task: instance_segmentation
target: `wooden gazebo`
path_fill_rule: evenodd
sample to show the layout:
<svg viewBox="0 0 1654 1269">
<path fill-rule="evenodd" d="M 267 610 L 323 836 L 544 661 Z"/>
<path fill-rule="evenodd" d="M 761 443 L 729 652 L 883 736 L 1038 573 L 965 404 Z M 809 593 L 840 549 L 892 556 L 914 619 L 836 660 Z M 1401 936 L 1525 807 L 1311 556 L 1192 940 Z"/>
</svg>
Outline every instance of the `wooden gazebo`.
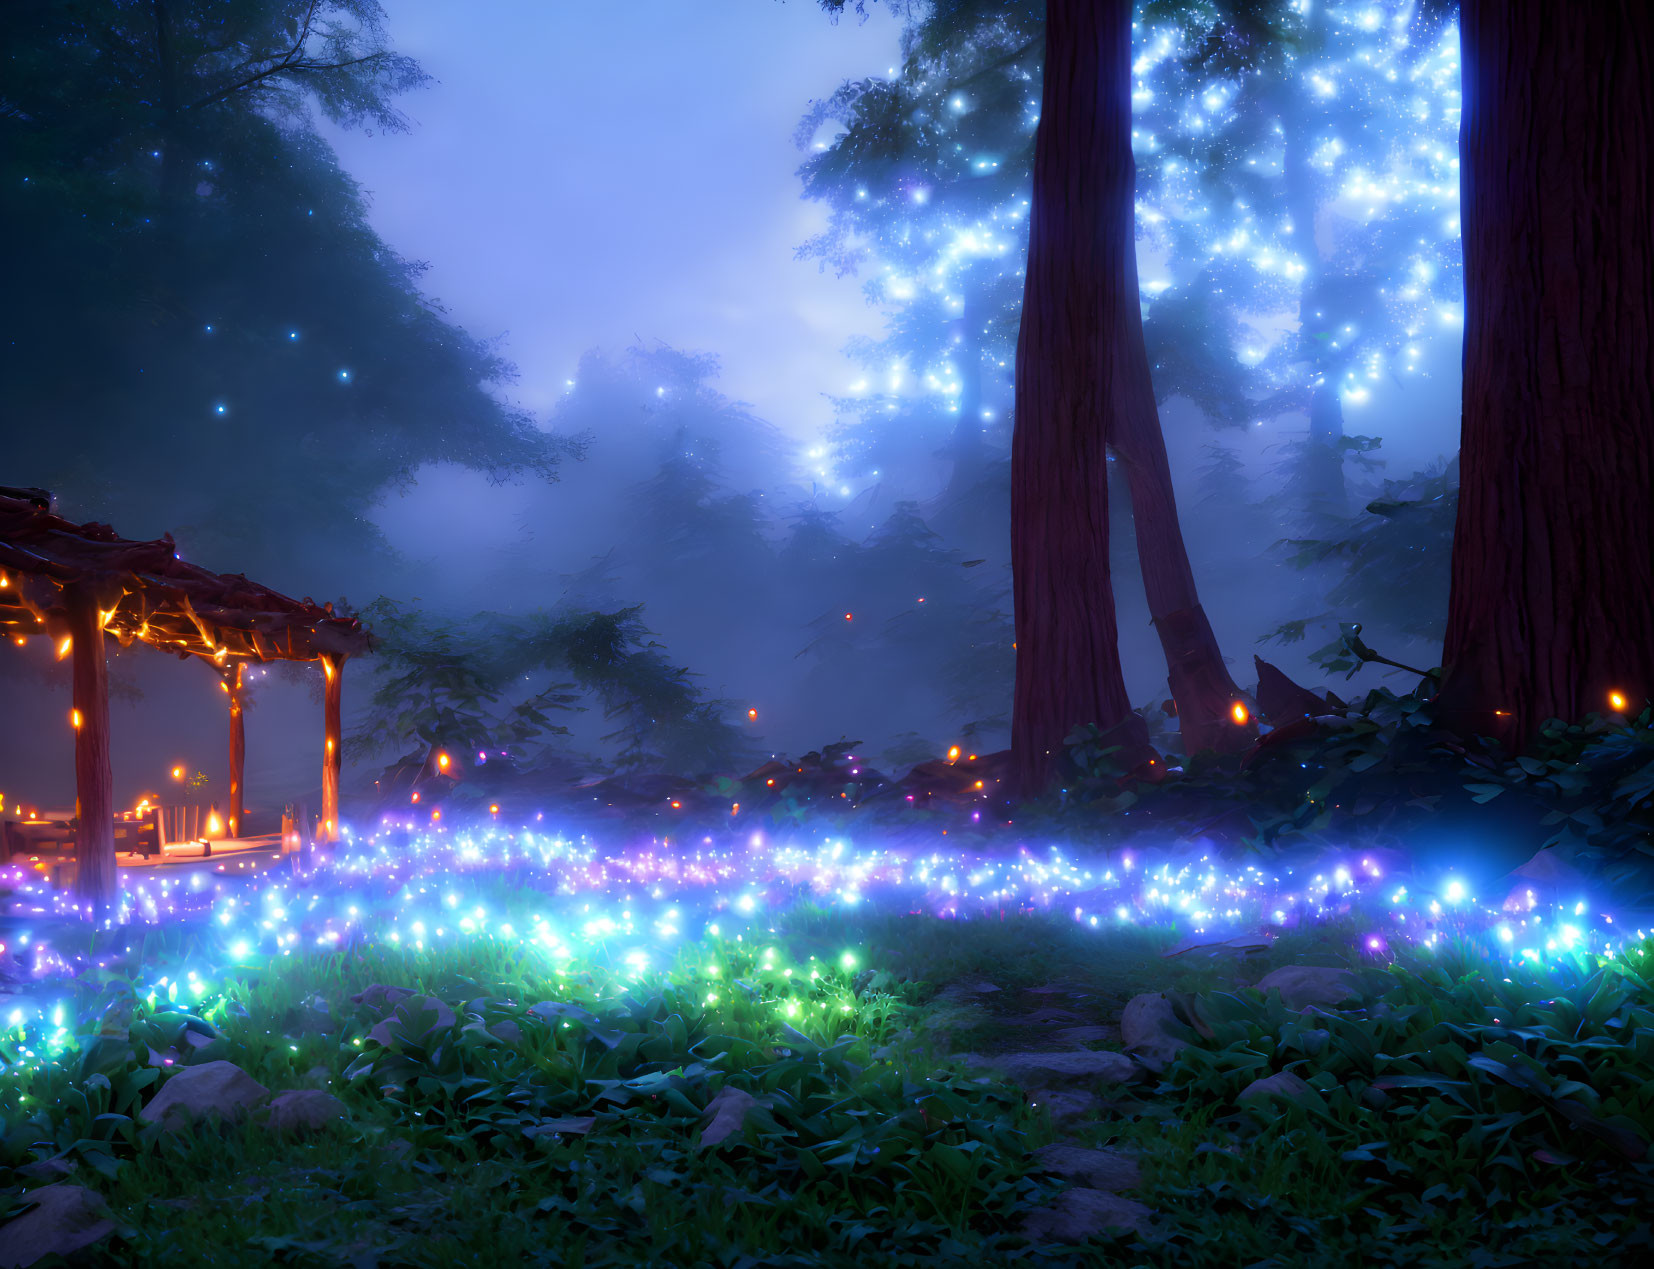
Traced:
<svg viewBox="0 0 1654 1269">
<path fill-rule="evenodd" d="M 0 635 L 19 641 L 36 635 L 71 641 L 77 799 L 77 891 L 94 912 L 106 911 L 116 899 L 116 874 L 105 636 L 111 635 L 124 647 L 138 641 L 187 659 L 196 656 L 214 668 L 229 698 L 231 778 L 228 819 L 233 836 L 242 826 L 244 722 L 242 710 L 242 671 L 246 664 L 284 660 L 321 662 L 325 680 L 324 747 L 321 838 L 336 841 L 341 760 L 341 693 L 344 662 L 373 648 L 373 635 L 354 618 L 334 614 L 332 605 L 292 599 L 235 574 L 218 575 L 179 559 L 171 536 L 149 542 L 121 539 L 107 524 L 74 524 L 53 513 L 51 495 L 41 490 L 0 487 Z"/>
</svg>

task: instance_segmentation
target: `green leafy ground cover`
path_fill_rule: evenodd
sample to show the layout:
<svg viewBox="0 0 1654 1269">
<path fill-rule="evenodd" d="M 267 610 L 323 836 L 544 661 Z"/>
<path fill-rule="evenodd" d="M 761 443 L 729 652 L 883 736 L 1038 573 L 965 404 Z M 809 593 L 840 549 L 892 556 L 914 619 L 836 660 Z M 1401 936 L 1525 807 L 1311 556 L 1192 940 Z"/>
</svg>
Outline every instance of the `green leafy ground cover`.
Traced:
<svg viewBox="0 0 1654 1269">
<path fill-rule="evenodd" d="M 762 942 L 715 939 L 685 951 L 665 974 L 615 975 L 593 963 L 562 968 L 479 939 L 451 952 L 307 952 L 230 972 L 190 1007 L 135 996 L 136 962 L 85 988 L 77 1047 L 42 1068 L 9 1051 L 1 1083 L 0 1216 L 28 1204 L 17 1168 L 55 1155 L 77 1164 L 72 1180 L 104 1193 L 120 1227 L 89 1264 L 507 1264 L 759 1266 L 1050 1263 L 1185 1265 L 1615 1265 L 1649 1256 L 1654 999 L 1648 945 L 1621 959 L 1510 967 L 1451 947 L 1360 968 L 1363 1008 L 1301 1016 L 1243 986 L 1280 963 L 1341 963 L 1361 931 L 1354 923 L 1283 936 L 1262 956 L 1194 964 L 1164 957 L 1172 931 L 1089 930 L 1044 914 L 972 922 L 796 908 Z M 1104 1088 L 1100 1108 L 1060 1127 L 1021 1090 L 949 1055 L 1031 1046 L 1023 1014 L 1035 987 L 1105 1030 L 1133 993 L 1167 989 L 1197 1026 L 1192 1047 L 1158 1079 Z M 176 1053 L 181 1063 L 230 1059 L 272 1090 L 324 1085 L 346 1103 L 348 1123 L 311 1138 L 282 1141 L 254 1122 L 165 1137 L 136 1117 L 165 1076 L 150 1055 Z M 1100 1236 L 1081 1248 L 1031 1241 L 1019 1218 L 1066 1187 L 1032 1153 L 1056 1139 L 1124 1148 L 1140 1156 L 1153 1231 Z M 451 1003 L 453 1026 L 408 1007 L 393 1016 L 389 1046 L 366 1038 L 380 1014 L 348 999 L 374 982 L 408 986 Z M 702 1149 L 703 1109 L 726 1087 L 759 1098 L 738 1133 Z M 1249 1081 L 1279 1070 L 1299 1073 L 1315 1091 L 1300 1102 L 1235 1103 Z M 175 930 L 132 953 L 150 966 L 185 953 L 191 934 Z M 1002 990 L 965 998 L 947 986 L 987 979 Z"/>
</svg>

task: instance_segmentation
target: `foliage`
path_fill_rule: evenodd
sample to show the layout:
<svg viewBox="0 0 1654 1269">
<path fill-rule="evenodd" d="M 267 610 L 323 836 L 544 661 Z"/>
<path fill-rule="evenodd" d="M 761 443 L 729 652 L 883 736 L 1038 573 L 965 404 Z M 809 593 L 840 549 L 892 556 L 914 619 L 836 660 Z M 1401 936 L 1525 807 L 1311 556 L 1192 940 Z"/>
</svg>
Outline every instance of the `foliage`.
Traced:
<svg viewBox="0 0 1654 1269">
<path fill-rule="evenodd" d="M 1456 53 L 1444 6 L 1185 2 L 1144 5 L 1138 25 L 1133 102 L 1140 234 L 1161 265 L 1143 274 L 1146 337 L 1158 399 L 1186 396 L 1216 425 L 1237 425 L 1307 410 L 1317 456 L 1334 466 L 1316 480 L 1318 498 L 1341 488 L 1342 398 L 1362 402 L 1383 370 L 1415 372 L 1425 332 L 1458 302 L 1455 147 L 1458 108 Z M 847 83 L 807 112 L 796 139 L 814 151 L 799 170 L 804 194 L 829 208 L 827 231 L 800 247 L 800 256 L 865 276 L 868 298 L 887 312 L 887 337 L 850 350 L 879 380 L 894 371 L 917 389 L 866 396 L 853 408 L 868 424 L 910 430 L 960 410 L 977 371 L 1012 364 L 1015 338 L 1043 34 L 1043 5 L 950 0 L 925 6 L 891 5 L 906 22 L 899 74 Z M 1297 310 L 1285 340 L 1257 330 Z"/>
<path fill-rule="evenodd" d="M 1405 480 L 1388 480 L 1362 513 L 1336 526 L 1325 538 L 1288 540 L 1293 566 L 1306 569 L 1332 560 L 1343 567 L 1343 577 L 1326 593 L 1333 613 L 1285 625 L 1262 640 L 1278 639 L 1284 642 L 1303 638 L 1303 625 L 1354 612 L 1381 614 L 1387 627 L 1406 637 L 1438 645 L 1444 635 L 1453 532 L 1457 511 L 1457 460 L 1438 468 L 1419 472 Z M 1349 668 L 1342 661 L 1342 646 L 1334 642 L 1311 657 L 1331 672 Z"/>
<path fill-rule="evenodd" d="M 73 6 L 26 0 L 0 15 L 0 227 L 8 295 L 0 358 L 11 414 L 33 424 L 15 429 L 7 457 L 18 472 L 137 537 L 176 530 L 189 553 L 288 587 L 297 555 L 343 562 L 380 546 L 367 515 L 387 488 L 405 483 L 424 462 L 453 462 L 501 478 L 522 470 L 550 476 L 564 451 L 491 394 L 514 373 L 493 349 L 452 326 L 418 287 L 423 265 L 397 257 L 368 226 L 364 197 L 318 134 L 312 112 L 349 127 L 403 128 L 396 100 L 428 80 L 413 61 L 391 49 L 375 0 L 254 0 L 229 7 L 218 0 L 188 0 L 152 7 L 95 0 Z"/>
<path fill-rule="evenodd" d="M 1495 963 L 1469 943 L 1406 950 L 1387 965 L 1350 957 L 1361 928 L 1350 921 L 1281 937 L 1251 973 L 1310 959 L 1352 966 L 1361 1006 L 1298 1014 L 1280 1000 L 1163 956 L 1172 930 L 1087 930 L 1057 915 L 1021 912 L 993 922 L 845 913 L 801 903 L 779 918 L 763 945 L 716 936 L 680 953 L 664 972 L 616 974 L 603 954 L 556 968 L 484 937 L 438 952 L 296 950 L 273 975 L 251 966 L 183 992 L 140 995 L 136 981 L 197 951 L 195 931 L 161 931 L 76 993 L 63 1057 L 0 1074 L 0 1213 L 21 1209 L 19 1167 L 56 1157 L 110 1201 L 118 1232 L 89 1253 L 92 1263 L 196 1264 L 259 1251 L 281 1261 L 437 1264 L 476 1254 L 504 1263 L 545 1263 L 548 1244 L 591 1265 L 1043 1263 L 1064 1255 L 1174 1266 L 1269 1261 L 1393 1266 L 1540 1263 L 1583 1267 L 1646 1257 L 1654 1094 L 1641 1075 L 1654 1055 L 1654 988 L 1646 943 L 1612 960 L 1579 955 L 1549 966 Z M 1061 984 L 1101 1022 L 1138 991 L 1165 991 L 1199 1029 L 1163 1077 L 1114 1088 L 1107 1106 L 1068 1125 L 1067 1139 L 1138 1155 L 1155 1228 L 1064 1249 L 1017 1233 L 1021 1215 L 1067 1188 L 1036 1159 L 1057 1128 L 1016 1088 L 941 1055 L 960 1044 L 987 1053 L 1028 1042 L 1013 1014 Z M 345 1103 L 348 1121 L 311 1139 L 280 1140 L 254 1123 L 163 1137 L 138 1116 L 168 1077 L 163 1060 L 189 1064 L 228 1058 L 273 1090 L 325 1086 Z M 367 1036 L 383 1012 L 349 999 L 373 983 L 408 984 L 453 1004 L 452 1026 L 411 1004 L 390 1010 L 383 1043 Z M 755 1098 L 732 1136 L 703 1147 L 710 1104 L 729 1089 Z M 1301 1075 L 1312 1092 L 1294 1101 L 1236 1102 L 1253 1079 L 1280 1071 Z M 986 976 L 1001 991 L 963 1009 L 944 985 Z"/>
<path fill-rule="evenodd" d="M 700 771 L 741 760 L 747 746 L 731 722 L 729 702 L 703 700 L 687 668 L 672 665 L 642 623 L 640 606 L 607 613 L 579 610 L 508 615 L 482 612 L 464 622 L 443 621 L 382 597 L 362 613 L 380 639 L 374 663 L 376 679 L 370 707 L 351 743 L 368 753 L 406 746 L 451 746 L 461 751 L 526 749 L 570 731 L 550 719 L 549 712 L 579 709 L 582 697 L 592 698 L 617 729 L 602 738 L 618 744 L 617 762 L 624 769 Z M 539 686 L 536 692 L 518 688 L 524 681 Z"/>
</svg>

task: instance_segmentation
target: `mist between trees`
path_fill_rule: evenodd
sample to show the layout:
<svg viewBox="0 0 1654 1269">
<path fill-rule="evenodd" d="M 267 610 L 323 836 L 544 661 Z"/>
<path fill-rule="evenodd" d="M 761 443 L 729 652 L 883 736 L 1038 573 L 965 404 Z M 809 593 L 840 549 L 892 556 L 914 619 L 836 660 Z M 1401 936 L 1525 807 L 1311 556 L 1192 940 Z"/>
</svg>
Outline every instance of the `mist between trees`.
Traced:
<svg viewBox="0 0 1654 1269">
<path fill-rule="evenodd" d="M 361 191 L 316 132 L 315 120 L 394 131 L 424 72 L 393 49 L 394 21 L 372 3 L 246 3 L 228 46 L 214 6 L 185 0 L 162 23 L 124 4 L 10 6 L 1 27 L 12 55 L 0 81 L 0 202 L 9 300 L 0 366 L 8 387 L 7 478 L 51 488 L 72 518 L 108 520 L 129 537 L 174 532 L 187 557 L 297 593 L 347 594 L 385 639 L 347 694 L 352 763 L 387 761 L 434 743 L 511 747 L 542 761 L 700 773 L 854 736 L 892 767 L 935 755 L 952 743 L 1004 747 L 1014 662 L 1007 529 L 1011 390 L 1039 78 L 1042 5 L 954 3 L 913 8 L 897 73 L 800 101 L 801 194 L 827 207 L 830 227 L 799 250 L 862 288 L 887 320 L 883 337 L 853 343 L 831 435 L 806 445 L 722 394 L 715 353 L 653 345 L 589 354 L 548 419 L 512 406 L 506 352 L 460 330 L 421 286 L 422 269 L 372 232 Z M 1457 477 L 1447 460 L 1390 466 L 1357 417 L 1416 416 L 1408 448 L 1425 459 L 1452 446 L 1455 385 L 1397 386 L 1454 357 L 1458 336 L 1456 33 L 1428 6 L 1316 7 L 1307 21 L 1258 5 L 1251 27 L 1156 3 L 1143 9 L 1136 91 L 1139 255 L 1148 346 L 1191 558 L 1206 609 L 1246 683 L 1253 644 L 1299 677 L 1340 667 L 1336 623 L 1360 620 L 1368 643 L 1404 662 L 1432 664 L 1441 639 Z M 117 723 L 117 766 L 162 743 L 216 756 L 219 731 L 211 682 L 130 654 L 113 667 L 144 725 Z M 1166 687 L 1137 572 L 1124 482 L 1111 500 L 1122 655 L 1133 700 L 1158 712 Z M 250 721 L 249 782 L 309 772 L 312 755 L 294 741 L 310 703 L 275 679 Z M 444 494 L 447 541 L 409 524 L 400 493 Z M 19 695 L 22 723 L 55 736 L 61 692 Z M 27 779 L 61 778 L 51 746 L 18 759 Z M 10 656 L 0 674 L 62 678 L 55 662 Z M 1283 60 L 1323 93 L 1282 94 Z"/>
</svg>

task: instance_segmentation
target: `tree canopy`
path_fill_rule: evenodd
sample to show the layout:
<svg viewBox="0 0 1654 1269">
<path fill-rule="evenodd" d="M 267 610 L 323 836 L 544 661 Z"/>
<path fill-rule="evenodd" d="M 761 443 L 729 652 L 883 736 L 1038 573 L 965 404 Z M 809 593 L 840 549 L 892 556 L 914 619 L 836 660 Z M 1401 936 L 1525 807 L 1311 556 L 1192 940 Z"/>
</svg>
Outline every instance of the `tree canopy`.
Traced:
<svg viewBox="0 0 1654 1269">
<path fill-rule="evenodd" d="M 245 567 L 283 586 L 297 556 L 350 559 L 377 542 L 367 514 L 379 497 L 428 462 L 453 462 L 494 474 L 552 473 L 562 451 L 497 394 L 514 373 L 493 347 L 455 327 L 419 286 L 422 265 L 396 255 L 368 225 L 365 193 L 339 167 L 316 122 L 391 131 L 407 126 L 397 100 L 426 81 L 417 64 L 389 47 L 382 9 L 370 0 L 175 0 L 154 2 L 20 0 L 0 12 L 0 263 L 9 284 L 0 357 L 12 473 L 145 534 L 176 531 L 182 547 L 220 566 Z"/>
</svg>

